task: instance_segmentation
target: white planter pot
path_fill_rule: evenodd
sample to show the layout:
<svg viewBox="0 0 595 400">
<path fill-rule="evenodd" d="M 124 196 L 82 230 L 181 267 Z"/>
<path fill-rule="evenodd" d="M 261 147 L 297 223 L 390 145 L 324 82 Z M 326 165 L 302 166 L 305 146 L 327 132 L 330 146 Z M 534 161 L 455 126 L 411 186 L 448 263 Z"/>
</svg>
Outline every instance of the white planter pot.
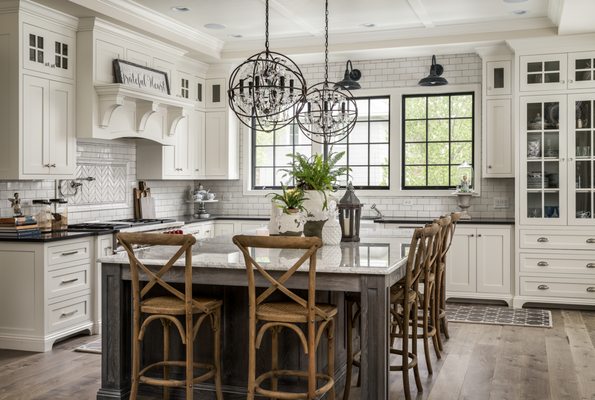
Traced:
<svg viewBox="0 0 595 400">
<path fill-rule="evenodd" d="M 328 219 L 327 211 L 323 209 L 325 202 L 325 193 L 319 191 L 311 190 L 305 190 L 305 197 L 308 200 L 304 200 L 303 205 L 306 211 L 307 215 L 307 220 L 312 221 L 319 221 Z M 326 198 L 328 203 L 330 198 L 328 192 L 326 192 Z"/>
<path fill-rule="evenodd" d="M 301 236 L 303 231 L 304 218 L 301 212 L 291 213 L 290 214 L 282 213 L 277 217 L 279 235 L 286 236 Z"/>
</svg>

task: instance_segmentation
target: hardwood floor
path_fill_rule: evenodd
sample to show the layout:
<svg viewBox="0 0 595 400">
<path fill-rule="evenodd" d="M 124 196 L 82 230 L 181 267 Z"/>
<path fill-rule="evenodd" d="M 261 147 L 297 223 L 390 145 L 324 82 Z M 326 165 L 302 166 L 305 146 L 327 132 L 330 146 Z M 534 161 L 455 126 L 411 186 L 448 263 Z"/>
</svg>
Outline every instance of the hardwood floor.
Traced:
<svg viewBox="0 0 595 400">
<path fill-rule="evenodd" d="M 554 327 L 549 329 L 450 323 L 451 339 L 445 343 L 445 351 L 441 360 L 437 360 L 432 352 L 434 371 L 433 377 L 427 374 L 422 355 L 420 363 L 424 392 L 418 394 L 412 389 L 413 397 L 419 399 L 444 400 L 455 399 L 484 400 L 544 400 L 548 399 L 595 400 L 595 312 L 579 311 L 552 310 Z M 50 400 L 77 400 L 94 399 L 100 384 L 100 355 L 71 351 L 81 344 L 92 341 L 95 337 L 79 336 L 55 345 L 53 351 L 46 353 L 34 353 L 0 350 L 0 399 L 21 400 L 37 399 Z M 401 373 L 395 372 L 391 374 L 391 400 L 403 398 Z M 353 387 L 351 399 L 367 400 L 366 396 L 360 396 L 358 388 Z"/>
</svg>

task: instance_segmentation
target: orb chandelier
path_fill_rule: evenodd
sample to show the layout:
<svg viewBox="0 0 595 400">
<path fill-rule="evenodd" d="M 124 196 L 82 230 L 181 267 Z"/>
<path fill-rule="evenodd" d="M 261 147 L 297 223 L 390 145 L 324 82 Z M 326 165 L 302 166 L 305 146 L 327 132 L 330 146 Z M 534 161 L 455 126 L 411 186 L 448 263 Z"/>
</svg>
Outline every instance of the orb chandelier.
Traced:
<svg viewBox="0 0 595 400">
<path fill-rule="evenodd" d="M 316 84 L 308 88 L 304 105 L 297 115 L 297 121 L 302 133 L 313 141 L 325 145 L 325 155 L 328 144 L 336 143 L 347 137 L 355 127 L 358 113 L 357 105 L 350 91 L 333 82 L 328 82 L 328 0 L 325 0 L 325 72 L 324 81 Z"/>
<path fill-rule="evenodd" d="M 284 55 L 269 50 L 269 0 L 265 1 L 265 50 L 250 57 L 232 72 L 229 81 L 228 95 L 230 107 L 244 125 L 252 128 L 254 120 L 256 129 L 269 132 L 284 127 L 293 121 L 296 114 L 303 106 L 307 85 L 300 69 L 291 59 Z"/>
</svg>

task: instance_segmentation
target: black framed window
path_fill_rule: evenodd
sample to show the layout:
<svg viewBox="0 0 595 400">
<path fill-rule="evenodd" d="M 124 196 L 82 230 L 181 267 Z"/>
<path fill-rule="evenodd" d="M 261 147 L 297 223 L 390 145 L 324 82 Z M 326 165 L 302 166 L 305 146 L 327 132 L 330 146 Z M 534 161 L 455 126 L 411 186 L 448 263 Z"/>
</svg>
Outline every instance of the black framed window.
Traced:
<svg viewBox="0 0 595 400">
<path fill-rule="evenodd" d="M 358 118 L 354 129 L 349 136 L 332 146 L 332 152 L 346 151 L 345 155 L 337 165 L 351 167 L 349 179 L 356 189 L 375 189 L 386 190 L 390 189 L 390 96 L 376 96 L 374 97 L 360 97 L 356 98 L 358 110 Z"/>
<path fill-rule="evenodd" d="M 466 161 L 474 167 L 474 92 L 463 92 L 442 94 L 404 95 L 402 103 L 403 116 L 402 121 L 402 189 L 448 189 L 456 187 L 458 181 L 457 176 L 457 167 Z"/>
<path fill-rule="evenodd" d="M 252 182 L 252 189 L 256 190 L 271 189 L 280 189 L 282 184 L 288 186 L 294 186 L 293 180 L 285 175 L 280 169 L 288 169 L 292 160 L 287 154 L 293 154 L 300 153 L 309 157 L 312 153 L 312 142 L 304 135 L 300 131 L 298 125 L 294 122 L 285 127 L 273 132 L 268 132 L 258 131 L 253 123 L 252 132 L 252 152 L 251 156 Z"/>
</svg>

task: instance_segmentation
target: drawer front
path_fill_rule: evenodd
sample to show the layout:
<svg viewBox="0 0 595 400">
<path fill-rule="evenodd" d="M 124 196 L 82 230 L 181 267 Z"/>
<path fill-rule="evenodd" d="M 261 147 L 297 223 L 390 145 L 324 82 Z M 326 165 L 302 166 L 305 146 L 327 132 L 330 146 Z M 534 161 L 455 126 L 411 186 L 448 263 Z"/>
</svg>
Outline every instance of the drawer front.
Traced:
<svg viewBox="0 0 595 400">
<path fill-rule="evenodd" d="M 582 250 L 595 250 L 595 233 L 576 233 L 554 232 L 549 232 L 545 233 L 536 231 L 525 231 L 521 230 L 520 235 L 520 247 L 523 248 L 548 249 L 558 249 L 567 250 L 571 249 Z"/>
<path fill-rule="evenodd" d="M 520 277 L 520 296 L 558 297 L 569 298 L 576 298 L 587 299 L 595 301 L 595 277 L 583 279 L 574 279 L 530 277 Z"/>
<path fill-rule="evenodd" d="M 520 272 L 545 273 L 581 274 L 581 276 L 595 276 L 595 253 L 589 255 L 585 255 L 563 254 L 559 255 L 555 254 L 540 254 L 520 253 Z"/>
<path fill-rule="evenodd" d="M 90 263 L 78 266 L 53 270 L 48 272 L 48 298 L 52 298 L 77 292 L 83 290 L 90 289 Z"/>
<path fill-rule="evenodd" d="M 90 263 L 92 250 L 91 241 L 87 240 L 85 241 L 79 241 L 72 243 L 62 244 L 48 247 L 47 252 L 48 266 L 58 266 L 65 263 L 76 261 L 89 261 Z"/>
<path fill-rule="evenodd" d="M 49 331 L 52 332 L 67 328 L 82 323 L 90 321 L 90 295 L 85 295 L 48 305 L 49 311 Z"/>
</svg>

